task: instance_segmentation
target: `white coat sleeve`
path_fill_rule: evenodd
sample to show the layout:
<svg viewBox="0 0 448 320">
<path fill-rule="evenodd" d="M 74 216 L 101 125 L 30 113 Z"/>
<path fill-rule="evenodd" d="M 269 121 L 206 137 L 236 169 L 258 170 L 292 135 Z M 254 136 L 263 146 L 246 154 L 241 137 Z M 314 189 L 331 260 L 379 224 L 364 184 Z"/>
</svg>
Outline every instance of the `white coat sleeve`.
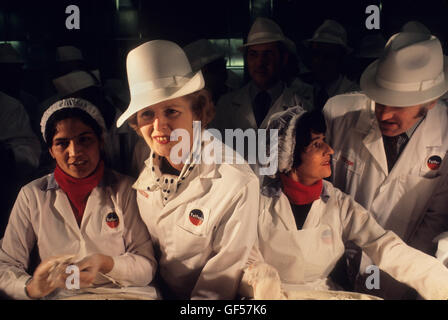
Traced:
<svg viewBox="0 0 448 320">
<path fill-rule="evenodd" d="M 448 299 L 448 269 L 440 262 L 436 259 L 424 253 L 405 244 L 396 234 L 391 231 L 385 231 L 375 220 L 371 214 L 360 205 L 355 202 L 350 196 L 346 195 L 339 191 L 338 196 L 343 232 L 343 241 L 352 240 L 366 252 L 369 257 L 373 260 L 374 264 L 397 280 L 406 284 L 417 290 L 425 299 Z"/>
<path fill-rule="evenodd" d="M 15 159 L 16 165 L 18 165 L 20 170 L 25 170 L 27 173 L 19 172 L 24 175 L 38 167 L 41 150 L 40 144 L 38 139 L 31 129 L 29 118 L 23 105 L 17 101 L 15 104 L 9 106 L 1 113 L 0 122 L 0 140 L 6 143 L 13 152 Z"/>
<path fill-rule="evenodd" d="M 256 240 L 257 230 L 257 223 L 259 203 L 259 181 L 255 177 L 241 190 L 236 194 L 226 213 L 215 230 L 212 244 L 214 254 L 206 263 L 201 272 L 191 295 L 191 299 L 234 299 L 237 293 L 243 270 Z"/>
<path fill-rule="evenodd" d="M 429 200 L 427 208 L 422 216 L 422 220 L 411 237 L 408 242 L 411 246 L 431 255 L 435 254 L 437 244 L 433 240 L 440 234 L 448 230 L 448 159 L 446 155 L 444 161 L 444 167 L 441 171 L 445 173 L 440 179 L 439 185 L 435 188 L 435 192 Z"/>
<path fill-rule="evenodd" d="M 29 265 L 30 254 L 36 242 L 35 233 L 32 224 L 30 215 L 31 215 L 29 203 L 30 199 L 26 192 L 24 187 L 19 193 L 11 213 L 9 221 L 3 238 L 0 245 L 0 290 L 4 292 L 7 296 L 13 299 L 29 299 L 25 292 L 25 283 L 32 277 L 26 271 Z"/>
<path fill-rule="evenodd" d="M 123 286 L 146 286 L 152 281 L 157 267 L 157 263 L 154 257 L 153 247 L 151 238 L 145 225 L 140 216 L 137 205 L 135 192 L 129 184 L 123 194 L 122 200 L 124 223 L 124 239 L 126 251 L 123 255 L 112 257 L 114 261 L 114 265 L 112 270 L 107 275 L 114 279 Z"/>
</svg>

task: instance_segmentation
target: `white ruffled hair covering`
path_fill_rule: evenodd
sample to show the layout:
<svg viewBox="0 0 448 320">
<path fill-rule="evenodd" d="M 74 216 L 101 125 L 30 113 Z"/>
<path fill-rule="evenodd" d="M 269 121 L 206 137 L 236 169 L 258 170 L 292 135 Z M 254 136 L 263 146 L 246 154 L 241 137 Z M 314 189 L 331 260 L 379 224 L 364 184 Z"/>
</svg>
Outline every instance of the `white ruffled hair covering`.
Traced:
<svg viewBox="0 0 448 320">
<path fill-rule="evenodd" d="M 68 99 L 63 99 L 56 102 L 52 105 L 45 111 L 43 115 L 40 123 L 42 135 L 45 142 L 47 142 L 45 136 L 46 129 L 46 125 L 48 121 L 52 114 L 59 110 L 67 108 L 77 108 L 82 110 L 92 117 L 98 124 L 102 128 L 103 136 L 106 130 L 105 122 L 100 112 L 97 107 L 96 107 L 88 101 L 80 98 L 66 98 Z"/>
<path fill-rule="evenodd" d="M 295 139 L 297 120 L 305 114 L 306 110 L 299 106 L 293 107 L 281 112 L 275 113 L 271 118 L 267 126 L 267 130 L 274 129 L 278 129 L 278 172 L 283 173 L 287 173 L 292 169 L 293 161 L 293 156 L 296 142 Z"/>
</svg>

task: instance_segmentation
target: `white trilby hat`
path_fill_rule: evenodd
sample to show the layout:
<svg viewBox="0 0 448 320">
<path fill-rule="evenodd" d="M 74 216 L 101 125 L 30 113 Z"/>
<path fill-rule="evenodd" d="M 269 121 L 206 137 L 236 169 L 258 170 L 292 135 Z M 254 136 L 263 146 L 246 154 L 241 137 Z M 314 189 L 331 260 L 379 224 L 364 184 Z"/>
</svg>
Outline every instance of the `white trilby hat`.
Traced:
<svg viewBox="0 0 448 320">
<path fill-rule="evenodd" d="M 44 113 L 41 119 L 40 125 L 41 127 L 41 131 L 44 141 L 47 142 L 45 137 L 47 123 L 50 117 L 57 111 L 68 108 L 75 108 L 83 110 L 85 112 L 96 121 L 103 131 L 103 136 L 106 131 L 105 123 L 103 118 L 99 109 L 92 104 L 88 101 L 80 98 L 69 98 L 60 100 L 51 105 Z"/>
<path fill-rule="evenodd" d="M 448 65 L 446 59 L 443 54 L 440 42 L 436 37 L 422 33 L 399 33 L 392 36 L 387 43 L 381 58 L 369 65 L 363 73 L 360 81 L 361 89 L 373 100 L 384 105 L 402 107 L 412 106 L 428 102 L 442 96 L 448 89 L 448 83 L 447 79 L 448 71 Z"/>
<path fill-rule="evenodd" d="M 100 78 L 99 70 L 93 70 L 91 75 L 87 72 L 83 71 L 74 71 L 60 77 L 53 79 L 53 83 L 58 93 L 64 96 L 72 94 L 80 90 L 93 86 L 99 86 L 99 76 Z M 96 76 L 96 79 L 92 78 Z"/>
<path fill-rule="evenodd" d="M 15 63 L 20 64 L 24 63 L 24 61 L 20 55 L 13 47 L 10 43 L 1 43 L 0 46 L 0 63 Z"/>
<path fill-rule="evenodd" d="M 288 50 L 292 53 L 296 53 L 296 47 L 294 43 L 288 38 L 284 35 L 281 29 L 275 22 L 268 18 L 258 17 L 254 22 L 250 30 L 245 44 L 239 48 L 242 52 L 244 50 L 249 46 L 267 43 L 276 42 L 278 41 L 284 43 Z"/>
<path fill-rule="evenodd" d="M 83 56 L 81 50 L 73 46 L 61 46 L 56 48 L 56 61 L 62 62 L 66 61 L 70 61 L 83 60 Z"/>
<path fill-rule="evenodd" d="M 401 31 L 402 32 L 420 33 L 424 33 L 430 35 L 431 35 L 431 32 L 425 25 L 418 21 L 410 21 L 408 22 L 402 26 Z"/>
<path fill-rule="evenodd" d="M 218 51 L 216 47 L 207 39 L 200 39 L 185 46 L 183 49 L 189 60 L 193 72 L 196 72 L 200 70 L 206 65 L 216 60 L 224 57 L 224 54 Z"/>
<path fill-rule="evenodd" d="M 305 44 L 309 44 L 309 42 L 317 42 L 333 44 L 340 45 L 345 49 L 347 53 L 351 52 L 353 50 L 347 44 L 347 34 L 345 28 L 341 24 L 334 20 L 326 19 L 322 25 L 317 28 L 313 35 L 312 39 L 305 40 Z"/>
<path fill-rule="evenodd" d="M 127 57 L 127 71 L 131 100 L 130 104 L 127 109 L 119 118 L 116 125 L 120 127 L 130 116 L 147 107 L 161 102 L 190 94 L 204 88 L 205 83 L 201 71 L 194 73 L 184 51 L 174 42 L 162 40 L 154 40 L 145 43 L 130 51 Z"/>
</svg>

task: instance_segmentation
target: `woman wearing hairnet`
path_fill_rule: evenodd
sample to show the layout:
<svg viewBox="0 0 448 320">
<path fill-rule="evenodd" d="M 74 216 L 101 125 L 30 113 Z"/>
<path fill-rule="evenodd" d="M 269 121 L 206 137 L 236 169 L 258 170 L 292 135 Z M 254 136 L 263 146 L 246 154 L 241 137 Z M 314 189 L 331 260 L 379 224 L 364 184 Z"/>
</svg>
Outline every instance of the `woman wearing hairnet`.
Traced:
<svg viewBox="0 0 448 320">
<path fill-rule="evenodd" d="M 165 299 L 231 299 L 235 297 L 245 263 L 256 238 L 256 224 L 259 200 L 259 181 L 247 164 L 218 163 L 218 161 L 205 161 L 202 154 L 213 144 L 215 150 L 228 148 L 220 141 L 201 141 L 205 127 L 210 121 L 214 112 L 209 93 L 204 90 L 204 81 L 201 71 L 193 72 L 184 51 L 172 41 L 154 40 L 143 44 L 130 52 L 127 58 L 127 69 L 131 98 L 130 105 L 117 122 L 118 127 L 126 121 L 142 136 L 152 151 L 134 187 L 138 191 L 137 200 L 142 218 L 146 224 L 153 240 L 158 257 L 161 285 Z"/>
<path fill-rule="evenodd" d="M 151 239 L 140 218 L 130 178 L 105 168 L 101 154 L 105 129 L 104 121 L 98 109 L 83 99 L 69 98 L 54 103 L 44 114 L 41 121 L 41 132 L 56 166 L 53 173 L 33 181 L 22 188 L 13 207 L 8 225 L 0 247 L 0 288 L 8 297 L 16 299 L 56 299 L 79 298 L 86 299 L 127 298 L 152 299 L 157 298 L 157 291 L 148 285 L 152 281 L 156 268 Z M 28 273 L 33 263 L 33 250 L 37 247 L 40 262 L 32 276 Z"/>
<path fill-rule="evenodd" d="M 282 297 L 278 285 L 276 290 L 260 292 L 266 285 L 256 287 L 258 283 L 262 283 L 268 274 L 275 284 L 276 273 L 268 266 L 273 266 L 278 272 L 284 293 L 288 298 L 300 297 L 300 290 L 319 290 L 338 289 L 327 278 L 344 252 L 344 242 L 351 240 L 361 247 L 371 258 L 377 267 L 385 271 L 399 281 L 405 283 L 414 288 L 426 299 L 448 299 L 448 270 L 436 259 L 408 246 L 393 232 L 384 230 L 367 211 L 350 197 L 323 180 L 331 175 L 330 161 L 333 150 L 325 141 L 326 126 L 323 116 L 318 112 L 308 113 L 298 107 L 274 115 L 267 128 L 279 130 L 279 162 L 278 171 L 275 177 L 266 179 L 261 190 L 260 211 L 258 230 L 259 241 L 254 250 L 252 258 L 259 261 L 248 268 L 242 284 L 252 284 L 256 295 L 269 298 Z"/>
</svg>

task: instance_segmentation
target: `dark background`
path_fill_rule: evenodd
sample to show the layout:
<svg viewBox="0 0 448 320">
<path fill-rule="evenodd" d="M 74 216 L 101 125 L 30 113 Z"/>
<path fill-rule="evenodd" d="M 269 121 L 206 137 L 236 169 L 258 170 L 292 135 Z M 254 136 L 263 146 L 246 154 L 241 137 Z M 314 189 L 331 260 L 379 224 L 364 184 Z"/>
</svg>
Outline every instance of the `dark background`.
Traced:
<svg viewBox="0 0 448 320">
<path fill-rule="evenodd" d="M 266 16 L 275 20 L 282 28 L 285 34 L 298 44 L 299 50 L 303 40 L 311 37 L 315 29 L 326 19 L 331 18 L 337 20 L 346 27 L 350 45 L 355 48 L 363 35 L 379 32 L 376 30 L 366 30 L 365 21 L 368 16 L 364 11 L 369 4 L 382 5 L 380 30 L 386 38 L 398 31 L 403 24 L 410 20 L 417 20 L 423 23 L 446 44 L 446 37 L 448 10 L 448 0 L 407 1 L 403 0 L 348 0 L 332 1 L 312 0 L 308 1 L 298 0 L 192 0 L 188 1 L 168 0 L 53 0 L 30 1 L 20 0 L 1 0 L 0 5 L 0 41 L 17 41 L 21 52 L 27 62 L 25 66 L 26 76 L 25 80 L 27 89 L 39 99 L 45 99 L 44 89 L 40 87 L 42 77 L 49 69 L 54 60 L 54 47 L 68 44 L 78 46 L 83 52 L 85 58 L 95 67 L 99 67 L 103 78 L 120 78 L 125 80 L 125 59 L 128 51 L 143 42 L 155 39 L 165 39 L 175 41 L 181 46 L 200 38 L 216 39 L 237 38 L 245 38 L 250 27 L 256 16 Z M 65 19 L 70 15 L 65 13 L 65 8 L 72 3 L 80 8 L 81 30 L 68 30 L 65 26 Z M 46 78 L 52 78 L 49 73 Z"/>
</svg>

